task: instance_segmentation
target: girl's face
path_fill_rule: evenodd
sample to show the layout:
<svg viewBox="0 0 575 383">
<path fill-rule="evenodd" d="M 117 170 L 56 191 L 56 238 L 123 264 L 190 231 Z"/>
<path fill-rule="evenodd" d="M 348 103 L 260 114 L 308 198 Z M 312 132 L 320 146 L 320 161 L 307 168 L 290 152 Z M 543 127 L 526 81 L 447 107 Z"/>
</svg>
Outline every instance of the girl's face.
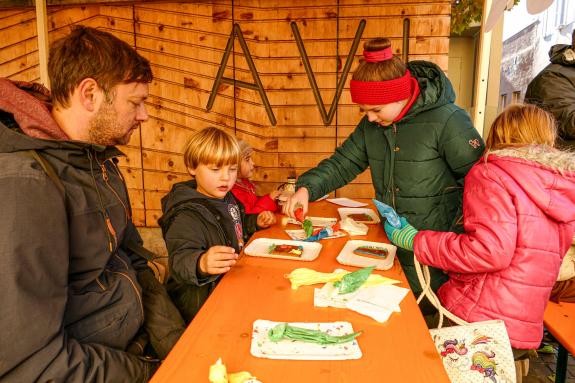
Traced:
<svg viewBox="0 0 575 383">
<path fill-rule="evenodd" d="M 241 160 L 239 177 L 241 178 L 250 179 L 253 174 L 255 167 L 255 166 L 254 162 L 251 156 L 251 154 L 248 155 Z"/>
<path fill-rule="evenodd" d="M 194 169 L 189 169 L 190 174 L 195 177 L 197 184 L 197 191 L 208 197 L 221 199 L 224 198 L 228 191 L 230 191 L 235 183 L 237 178 L 238 167 L 236 164 L 228 165 L 223 165 L 219 167 L 213 164 L 203 165 L 205 164 L 200 164 Z"/>
<path fill-rule="evenodd" d="M 403 100 L 387 104 L 379 105 L 370 105 L 360 104 L 360 110 L 366 114 L 369 121 L 374 122 L 382 126 L 390 126 L 397 117 L 401 112 L 407 103 L 408 103 L 409 99 Z"/>
</svg>

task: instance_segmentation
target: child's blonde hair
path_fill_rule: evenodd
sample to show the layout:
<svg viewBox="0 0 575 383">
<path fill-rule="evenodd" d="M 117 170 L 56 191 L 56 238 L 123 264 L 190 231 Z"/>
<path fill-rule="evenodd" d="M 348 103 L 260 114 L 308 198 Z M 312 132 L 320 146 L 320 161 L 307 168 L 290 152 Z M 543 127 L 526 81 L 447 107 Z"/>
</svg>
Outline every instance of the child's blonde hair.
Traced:
<svg viewBox="0 0 575 383">
<path fill-rule="evenodd" d="M 250 145 L 249 143 L 244 140 L 240 139 L 239 138 L 238 142 L 240 150 L 240 155 L 241 159 L 247 158 L 248 156 L 252 154 L 254 150 Z"/>
<path fill-rule="evenodd" d="M 224 131 L 214 127 L 209 127 L 197 132 L 190 138 L 186 144 L 184 152 L 184 163 L 188 169 L 196 169 L 200 164 L 207 165 L 212 164 L 219 167 L 224 165 L 239 164 L 240 160 L 240 149 L 237 141 L 235 137 L 229 134 Z"/>
<path fill-rule="evenodd" d="M 551 114 L 534 105 L 526 104 L 513 104 L 503 110 L 491 125 L 491 129 L 486 140 L 486 150 L 489 151 L 509 147 L 516 147 L 537 144 L 543 144 L 552 147 L 555 145 L 557 134 L 556 126 L 554 118 Z"/>
</svg>

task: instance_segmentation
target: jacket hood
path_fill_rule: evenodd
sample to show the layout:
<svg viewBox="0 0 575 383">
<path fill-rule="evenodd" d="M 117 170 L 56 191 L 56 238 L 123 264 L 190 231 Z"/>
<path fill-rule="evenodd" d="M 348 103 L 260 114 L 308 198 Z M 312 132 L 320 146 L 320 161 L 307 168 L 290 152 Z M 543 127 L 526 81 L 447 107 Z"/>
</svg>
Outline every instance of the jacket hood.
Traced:
<svg viewBox="0 0 575 383">
<path fill-rule="evenodd" d="M 575 221 L 575 153 L 560 151 L 543 146 L 529 146 L 521 148 L 510 148 L 489 152 L 487 162 L 500 168 L 519 185 L 531 200 L 548 216 L 556 221 L 564 223 Z"/>
<path fill-rule="evenodd" d="M 436 64 L 426 61 L 412 61 L 407 64 L 407 68 L 410 70 L 411 74 L 417 78 L 420 89 L 420 94 L 417 99 L 404 118 L 405 119 L 412 117 L 421 112 L 455 102 L 455 94 L 452 85 L 444 73 Z"/>
<path fill-rule="evenodd" d="M 188 180 L 190 181 L 181 182 L 174 184 L 171 191 L 167 195 L 163 197 L 161 201 L 162 205 L 162 210 L 164 214 L 174 207 L 176 205 L 182 202 L 193 199 L 206 199 L 206 196 L 197 191 L 197 184 L 195 180 Z"/>
<path fill-rule="evenodd" d="M 9 153 L 32 150 L 42 151 L 76 167 L 90 169 L 90 161 L 85 152 L 92 151 L 101 160 L 123 155 L 123 153 L 114 146 L 106 146 L 74 141 L 70 141 L 54 120 L 49 110 L 49 97 L 45 88 L 38 84 L 13 82 L 0 78 L 0 153 Z"/>
<path fill-rule="evenodd" d="M 572 46 L 563 44 L 558 44 L 551 47 L 549 53 L 550 61 L 554 64 L 558 64 L 568 66 L 575 66 L 575 51 Z"/>
</svg>

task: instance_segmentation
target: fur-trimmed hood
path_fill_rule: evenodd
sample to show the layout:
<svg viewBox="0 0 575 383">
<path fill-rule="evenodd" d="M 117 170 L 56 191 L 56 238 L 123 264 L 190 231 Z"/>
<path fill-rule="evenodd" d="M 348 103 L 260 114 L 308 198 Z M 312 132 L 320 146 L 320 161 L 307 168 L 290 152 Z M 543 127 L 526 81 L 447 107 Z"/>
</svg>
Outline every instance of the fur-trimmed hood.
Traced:
<svg viewBox="0 0 575 383">
<path fill-rule="evenodd" d="M 575 153 L 561 151 L 540 145 L 519 148 L 509 148 L 493 151 L 488 153 L 485 160 L 489 166 L 497 166 L 502 170 L 520 186 L 534 203 L 551 218 L 559 222 L 575 222 Z"/>
</svg>

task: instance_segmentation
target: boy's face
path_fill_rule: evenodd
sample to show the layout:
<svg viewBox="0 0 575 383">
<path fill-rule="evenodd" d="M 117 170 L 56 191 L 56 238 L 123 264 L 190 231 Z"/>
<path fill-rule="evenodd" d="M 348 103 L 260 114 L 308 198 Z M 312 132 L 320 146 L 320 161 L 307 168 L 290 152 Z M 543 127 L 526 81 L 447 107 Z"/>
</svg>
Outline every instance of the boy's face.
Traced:
<svg viewBox="0 0 575 383">
<path fill-rule="evenodd" d="M 254 162 L 250 154 L 242 159 L 240 167 L 240 177 L 242 178 L 246 178 L 250 179 L 253 174 L 255 167 Z"/>
<path fill-rule="evenodd" d="M 194 169 L 190 169 L 190 174 L 195 177 L 197 184 L 197 191 L 208 197 L 222 199 L 231 189 L 235 183 L 237 178 L 238 167 L 236 164 L 219 166 L 212 164 L 207 165 L 201 164 Z"/>
</svg>

